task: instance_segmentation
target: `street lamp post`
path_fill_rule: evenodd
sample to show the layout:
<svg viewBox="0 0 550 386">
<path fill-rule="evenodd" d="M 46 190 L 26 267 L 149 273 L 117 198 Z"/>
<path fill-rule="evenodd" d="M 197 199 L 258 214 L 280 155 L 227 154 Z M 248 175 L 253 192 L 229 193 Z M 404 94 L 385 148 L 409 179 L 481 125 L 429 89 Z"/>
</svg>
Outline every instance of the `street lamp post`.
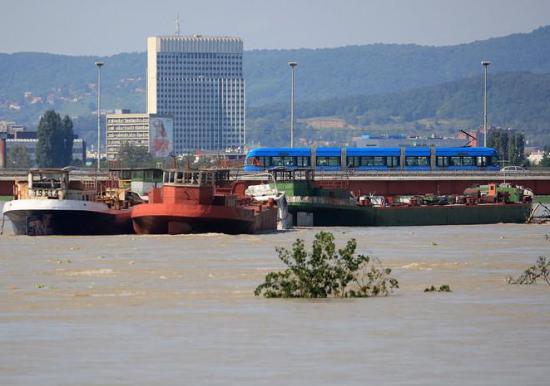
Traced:
<svg viewBox="0 0 550 386">
<path fill-rule="evenodd" d="M 291 68 L 291 100 L 290 127 L 290 147 L 293 148 L 294 146 L 294 103 L 295 95 L 294 97 L 295 91 L 295 69 L 297 65 L 297 62 L 290 61 L 292 62 L 288 62 L 288 64 Z"/>
<path fill-rule="evenodd" d="M 101 68 L 105 63 L 98 61 L 94 63 L 96 64 L 98 70 L 97 77 L 97 171 L 100 172 L 100 141 L 101 135 L 100 114 L 100 105 L 101 83 Z"/>
<path fill-rule="evenodd" d="M 484 126 L 483 124 L 484 130 L 484 147 L 488 146 L 487 145 L 487 135 L 488 131 L 487 118 L 487 78 L 488 66 L 492 63 L 489 61 L 485 60 L 480 63 L 484 66 Z"/>
</svg>

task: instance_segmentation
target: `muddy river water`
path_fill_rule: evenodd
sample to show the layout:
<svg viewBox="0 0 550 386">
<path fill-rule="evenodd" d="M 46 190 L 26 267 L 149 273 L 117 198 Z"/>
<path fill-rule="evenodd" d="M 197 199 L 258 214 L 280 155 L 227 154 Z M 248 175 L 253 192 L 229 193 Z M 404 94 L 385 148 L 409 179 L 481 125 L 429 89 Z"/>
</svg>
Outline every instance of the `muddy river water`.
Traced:
<svg viewBox="0 0 550 386">
<path fill-rule="evenodd" d="M 539 255 L 550 255 L 550 225 L 497 225 L 473 226 L 366 228 L 332 228 L 340 245 L 353 236 L 358 240 L 359 250 L 376 256 L 393 269 L 401 288 L 390 297 L 347 300 L 272 300 L 255 297 L 252 292 L 268 271 L 282 268 L 273 247 L 288 246 L 298 237 L 310 243 L 317 229 L 305 228 L 277 234 L 231 236 L 216 234 L 172 236 L 34 237 L 15 236 L 8 231 L 0 239 L 0 385 L 368 385 L 550 385 L 550 285 L 514 286 L 506 284 L 505 277 L 518 274 L 534 262 Z M 423 293 L 424 287 L 449 283 L 453 293 Z"/>
</svg>

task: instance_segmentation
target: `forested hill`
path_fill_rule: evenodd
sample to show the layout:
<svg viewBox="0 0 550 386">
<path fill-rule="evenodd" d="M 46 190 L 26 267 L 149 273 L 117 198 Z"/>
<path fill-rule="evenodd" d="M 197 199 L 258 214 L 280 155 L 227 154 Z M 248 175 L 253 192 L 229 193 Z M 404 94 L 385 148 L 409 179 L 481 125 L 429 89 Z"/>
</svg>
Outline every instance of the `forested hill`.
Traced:
<svg viewBox="0 0 550 386">
<path fill-rule="evenodd" d="M 430 93 L 441 89 L 425 87 L 482 75 L 481 59 L 490 59 L 493 63 L 489 68 L 491 81 L 497 84 L 496 74 L 515 72 L 550 73 L 550 25 L 533 31 L 459 45 L 442 47 L 433 47 L 413 45 L 378 44 L 321 49 L 274 50 L 253 50 L 244 52 L 244 72 L 247 84 L 247 105 L 251 107 L 287 102 L 289 96 L 290 72 L 287 62 L 292 59 L 298 62 L 296 95 L 299 102 L 318 102 L 334 98 L 344 98 L 359 95 L 358 101 L 368 96 L 395 93 L 392 98 L 377 96 L 374 100 L 389 104 L 376 110 L 382 118 L 387 115 L 383 110 L 391 110 L 408 119 L 416 110 L 423 111 L 423 103 L 438 102 Z M 33 127 L 44 110 L 53 108 L 63 114 L 80 117 L 76 130 L 89 140 L 93 139 L 95 127 L 94 119 L 86 119 L 96 107 L 95 83 L 97 74 L 94 62 L 99 59 L 105 62 L 102 72 L 102 107 L 107 110 L 118 108 L 129 108 L 135 111 L 144 111 L 146 95 L 146 53 L 124 53 L 108 57 L 72 56 L 35 53 L 12 54 L 0 54 L 0 120 L 7 119 Z M 437 113 L 455 116 L 473 114 L 474 107 L 479 108 L 479 100 L 449 94 L 444 104 L 438 104 Z M 519 126 L 533 127 L 532 123 L 522 121 L 526 115 L 516 115 L 517 109 L 503 109 L 507 122 L 514 121 Z M 469 80 L 477 92 L 482 92 L 477 80 Z M 523 97 L 529 98 L 533 95 L 520 85 Z M 443 89 L 453 91 L 452 83 L 447 83 Z M 393 102 L 394 97 L 404 101 L 400 106 Z M 512 92 L 506 89 L 506 93 L 496 94 L 502 98 Z M 521 106 L 527 103 L 517 98 L 515 103 Z M 536 89 L 540 86 L 535 83 L 528 83 Z M 456 102 L 465 99 L 466 105 Z"/>
<path fill-rule="evenodd" d="M 479 76 L 456 81 L 401 92 L 378 95 L 332 98 L 321 101 L 297 103 L 296 115 L 300 120 L 317 117 L 339 117 L 344 119 L 349 126 L 355 126 L 359 133 L 373 127 L 404 128 L 425 134 L 445 128 L 453 130 L 477 128 L 482 123 L 483 77 Z M 489 89 L 488 117 L 490 124 L 506 128 L 510 127 L 524 131 L 532 142 L 540 144 L 550 144 L 550 74 L 542 74 L 510 72 L 493 75 L 488 83 Z M 247 119 L 258 138 L 273 137 L 274 133 L 260 131 L 288 125 L 288 102 L 248 109 Z M 438 128 L 437 121 L 451 122 Z M 425 121 L 430 121 L 429 127 L 423 127 Z M 287 133 L 283 129 L 283 136 Z"/>
<path fill-rule="evenodd" d="M 550 72 L 550 25 L 526 34 L 517 34 L 459 45 L 442 47 L 433 47 L 413 45 L 397 45 L 379 44 L 328 49 L 273 50 L 247 51 L 245 70 L 247 77 L 247 94 L 250 106 L 259 105 L 288 99 L 290 76 L 287 61 L 294 60 L 298 62 L 296 100 L 316 100 L 342 96 L 378 94 L 405 90 L 452 81 L 482 73 L 481 59 L 491 59 L 490 73 L 517 71 L 528 71 L 538 73 Z"/>
<path fill-rule="evenodd" d="M 244 72 L 247 83 L 247 101 L 251 107 L 286 100 L 288 96 L 290 71 L 287 64 L 289 60 L 298 60 L 297 77 L 297 100 L 318 100 L 336 96 L 368 95 L 400 91 L 451 81 L 480 74 L 482 70 L 480 61 L 485 58 L 492 60 L 491 73 L 517 71 L 550 72 L 550 25 L 527 33 L 517 34 L 459 45 L 442 47 L 389 44 L 378 44 L 321 49 L 275 50 L 260 50 L 244 51 Z M 145 90 L 146 58 L 145 53 L 125 53 L 108 57 L 72 56 L 37 53 L 18 53 L 14 54 L 0 54 L 0 99 L 22 100 L 24 92 L 30 91 L 36 96 L 46 97 L 50 94 L 79 97 L 94 90 L 90 87 L 96 82 L 96 69 L 93 63 L 98 59 L 105 62 L 103 74 L 106 108 L 115 108 L 126 102 L 133 109 L 143 109 L 145 104 Z"/>
</svg>

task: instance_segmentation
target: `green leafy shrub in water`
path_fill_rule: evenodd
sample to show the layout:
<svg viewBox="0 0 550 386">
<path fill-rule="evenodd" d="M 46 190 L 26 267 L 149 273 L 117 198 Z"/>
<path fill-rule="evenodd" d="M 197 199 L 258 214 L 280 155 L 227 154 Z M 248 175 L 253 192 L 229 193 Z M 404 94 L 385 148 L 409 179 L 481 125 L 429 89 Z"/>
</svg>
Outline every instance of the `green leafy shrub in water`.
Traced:
<svg viewBox="0 0 550 386">
<path fill-rule="evenodd" d="M 550 258 L 544 256 L 540 256 L 537 260 L 535 264 L 527 269 L 520 275 L 516 278 L 508 277 L 507 280 L 508 284 L 536 284 L 537 280 L 540 279 L 545 280 L 547 284 L 550 284 Z"/>
<path fill-rule="evenodd" d="M 293 243 L 292 250 L 284 248 L 276 248 L 280 260 L 284 262 L 288 268 L 281 272 L 271 272 L 266 275 L 265 282 L 258 286 L 255 291 L 256 296 L 262 295 L 269 298 L 287 298 L 302 297 L 306 298 L 349 297 L 387 296 L 398 287 L 398 281 L 390 276 L 391 268 L 383 268 L 379 260 L 369 256 L 355 254 L 357 244 L 355 239 L 349 240 L 344 248 L 336 250 L 333 233 L 327 232 L 320 232 L 315 235 L 311 252 L 306 251 L 303 240 L 298 239 Z"/>
<path fill-rule="evenodd" d="M 424 289 L 424 292 L 452 292 L 449 285 L 447 284 L 443 284 L 438 288 L 433 285 L 430 286 L 432 287 L 428 287 Z"/>
</svg>

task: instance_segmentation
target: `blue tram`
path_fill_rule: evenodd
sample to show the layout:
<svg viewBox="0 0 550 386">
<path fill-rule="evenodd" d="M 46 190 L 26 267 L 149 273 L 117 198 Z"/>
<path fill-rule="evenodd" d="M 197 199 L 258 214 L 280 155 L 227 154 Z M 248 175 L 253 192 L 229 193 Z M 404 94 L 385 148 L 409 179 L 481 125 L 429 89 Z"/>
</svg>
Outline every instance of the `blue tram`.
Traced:
<svg viewBox="0 0 550 386">
<path fill-rule="evenodd" d="M 360 148 L 344 147 L 292 148 L 281 147 L 277 148 L 257 148 L 249 151 L 246 157 L 244 170 L 252 172 L 261 171 L 282 167 L 291 169 L 296 168 L 312 167 L 319 171 L 331 171 L 352 170 L 367 171 L 371 170 L 382 171 L 402 170 L 417 171 L 444 170 L 499 170 L 496 150 L 492 148 L 480 147 L 367 147 Z"/>
</svg>

